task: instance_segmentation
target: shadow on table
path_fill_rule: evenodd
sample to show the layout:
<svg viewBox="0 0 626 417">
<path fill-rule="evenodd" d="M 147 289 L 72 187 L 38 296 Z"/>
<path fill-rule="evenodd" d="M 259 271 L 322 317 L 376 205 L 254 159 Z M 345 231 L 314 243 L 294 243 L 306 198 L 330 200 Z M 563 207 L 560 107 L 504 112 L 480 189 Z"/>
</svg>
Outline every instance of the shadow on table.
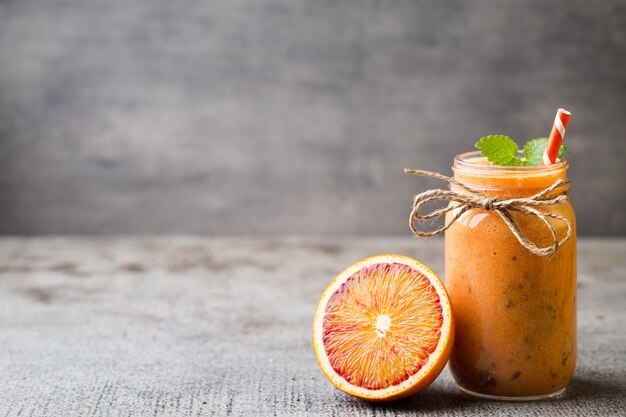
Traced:
<svg viewBox="0 0 626 417">
<path fill-rule="evenodd" d="M 480 400 L 475 399 L 465 395 L 455 389 L 451 389 L 447 387 L 432 386 L 421 393 L 405 399 L 388 403 L 375 403 L 365 402 L 352 398 L 346 400 L 351 401 L 359 402 L 361 406 L 365 405 L 369 408 L 374 409 L 391 411 L 394 416 L 393 411 L 404 411 L 421 412 L 436 411 L 440 412 L 445 411 L 450 411 L 456 409 L 470 407 Z"/>
<path fill-rule="evenodd" d="M 597 400 L 600 398 L 622 398 L 626 397 L 626 384 L 623 382 L 617 382 L 606 377 L 600 376 L 574 376 L 563 399 L 566 400 Z"/>
<path fill-rule="evenodd" d="M 451 390 L 445 387 L 436 387 L 431 387 L 419 394 L 397 402 L 393 404 L 377 404 L 374 406 L 384 407 L 388 406 L 396 410 L 429 411 L 450 411 L 455 409 L 466 408 L 470 406 L 478 400 L 463 394 L 455 388 Z"/>
<path fill-rule="evenodd" d="M 576 401 L 591 404 L 601 402 L 621 401 L 626 395 L 626 386 L 601 376 L 595 378 L 586 376 L 574 378 L 564 396 L 558 399 L 533 402 L 522 402 L 490 401 L 471 397 L 462 393 L 455 388 L 448 386 L 432 386 L 420 394 L 401 400 L 389 403 L 367 403 L 353 398 L 347 401 L 354 401 L 373 409 L 384 410 L 392 412 L 401 411 L 426 412 L 430 411 L 441 412 L 463 409 L 469 411 L 478 407 L 483 407 L 487 403 L 497 409 L 515 404 L 534 404 L 540 408 L 552 403 Z"/>
</svg>

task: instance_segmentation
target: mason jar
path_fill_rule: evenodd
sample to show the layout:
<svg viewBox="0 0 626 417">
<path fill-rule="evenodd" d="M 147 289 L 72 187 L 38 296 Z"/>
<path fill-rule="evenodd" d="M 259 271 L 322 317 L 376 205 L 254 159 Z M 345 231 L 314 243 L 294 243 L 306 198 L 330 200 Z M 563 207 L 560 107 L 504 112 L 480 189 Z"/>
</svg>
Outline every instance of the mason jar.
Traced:
<svg viewBox="0 0 626 417">
<path fill-rule="evenodd" d="M 445 276 L 456 323 L 456 337 L 450 364 L 453 376 L 462 391 L 478 397 L 508 400 L 531 400 L 558 396 L 564 392 L 574 373 L 577 349 L 576 300 L 576 229 L 574 212 L 569 201 L 559 204 L 535 207 L 539 210 L 564 217 L 571 224 L 571 237 L 551 256 L 536 255 L 521 244 L 500 216 L 494 210 L 470 209 L 454 222 L 445 233 Z M 560 178 L 565 182 L 551 193 L 555 196 L 569 191 L 566 173 L 569 164 L 564 160 L 548 166 L 508 167 L 490 165 L 477 151 L 455 156 L 453 168 L 455 180 L 485 195 L 506 199 L 529 197 L 550 186 Z M 554 239 L 548 228 L 537 216 L 513 212 L 512 216 L 528 239 L 542 247 L 553 245 Z M 562 221 L 549 219 L 560 240 L 567 234 L 567 225 Z M 453 185 L 452 190 L 463 193 L 464 189 Z M 447 221 L 455 214 L 453 210 L 447 214 Z"/>
</svg>

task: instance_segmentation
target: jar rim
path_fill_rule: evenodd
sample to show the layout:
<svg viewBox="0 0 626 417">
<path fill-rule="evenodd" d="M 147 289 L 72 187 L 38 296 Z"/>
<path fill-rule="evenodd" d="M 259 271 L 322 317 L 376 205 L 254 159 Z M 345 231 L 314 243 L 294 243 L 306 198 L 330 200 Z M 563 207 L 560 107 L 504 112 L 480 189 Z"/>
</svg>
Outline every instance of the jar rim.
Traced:
<svg viewBox="0 0 626 417">
<path fill-rule="evenodd" d="M 479 159 L 485 160 L 480 151 L 471 151 L 454 156 L 453 171 L 457 169 L 467 172 L 494 173 L 492 174 L 503 173 L 510 173 L 547 174 L 568 168 L 568 164 L 567 160 L 561 159 L 557 163 L 548 165 L 528 166 L 503 166 L 480 163 L 475 162 Z M 518 157 L 523 157 L 523 153 L 518 150 Z"/>
</svg>

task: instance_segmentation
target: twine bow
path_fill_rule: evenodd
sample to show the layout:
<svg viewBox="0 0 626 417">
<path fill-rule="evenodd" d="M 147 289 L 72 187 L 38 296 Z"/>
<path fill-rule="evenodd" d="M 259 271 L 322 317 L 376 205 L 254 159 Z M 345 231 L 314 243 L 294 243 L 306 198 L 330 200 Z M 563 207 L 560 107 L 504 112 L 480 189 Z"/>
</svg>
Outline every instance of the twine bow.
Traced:
<svg viewBox="0 0 626 417">
<path fill-rule="evenodd" d="M 429 190 L 415 196 L 409 220 L 410 228 L 415 236 L 426 238 L 438 235 L 446 230 L 467 211 L 471 209 L 481 209 L 494 211 L 501 217 L 520 244 L 533 253 L 540 256 L 553 256 L 557 251 L 571 236 L 572 228 L 570 222 L 564 217 L 556 214 L 540 211 L 536 207 L 565 203 L 568 199 L 567 193 L 548 198 L 548 194 L 565 182 L 560 178 L 550 186 L 538 193 L 526 198 L 520 198 L 504 199 L 486 196 L 474 189 L 452 178 L 434 172 L 405 168 L 404 173 L 441 179 L 464 190 L 466 192 L 438 189 Z M 552 237 L 552 244 L 545 247 L 540 247 L 527 238 L 512 215 L 515 212 L 536 216 L 546 225 Z M 446 224 L 432 232 L 420 231 L 415 226 L 415 220 L 421 221 L 439 218 L 439 217 L 451 211 L 456 211 Z M 421 214 L 419 209 L 433 201 L 448 201 L 455 204 L 450 204 L 445 208 L 433 210 L 429 213 Z M 567 232 L 565 237 L 559 241 L 555 228 L 547 218 L 552 218 L 563 222 L 567 227 Z"/>
</svg>

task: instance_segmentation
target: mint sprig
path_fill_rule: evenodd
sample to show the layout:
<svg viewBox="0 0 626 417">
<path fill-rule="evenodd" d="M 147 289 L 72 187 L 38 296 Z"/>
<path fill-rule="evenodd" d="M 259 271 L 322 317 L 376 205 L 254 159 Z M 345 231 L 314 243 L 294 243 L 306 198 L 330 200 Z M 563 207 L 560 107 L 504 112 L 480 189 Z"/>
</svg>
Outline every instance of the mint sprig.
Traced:
<svg viewBox="0 0 626 417">
<path fill-rule="evenodd" d="M 506 166 L 517 166 L 522 165 L 522 161 L 517 157 L 518 145 L 509 136 L 503 135 L 490 135 L 480 139 L 475 145 L 479 149 L 481 149 L 482 155 L 487 157 L 489 161 L 497 165 Z"/>
<path fill-rule="evenodd" d="M 545 150 L 548 142 L 548 138 L 543 137 L 530 140 L 524 145 L 523 151 L 525 159 L 524 164 L 526 166 L 535 166 L 540 165 Z M 561 159 L 564 154 L 568 153 L 568 150 L 565 146 L 561 145 L 557 158 Z"/>
<path fill-rule="evenodd" d="M 505 135 L 490 135 L 482 138 L 475 144 L 475 147 L 481 150 L 481 154 L 486 157 L 488 160 L 496 165 L 505 166 L 536 166 L 540 164 L 546 147 L 548 142 L 548 138 L 537 138 L 530 140 L 524 145 L 523 152 L 524 158 L 518 157 L 519 147 L 513 139 Z M 563 154 L 568 153 L 568 149 L 562 145 L 559 151 L 558 158 L 561 158 Z"/>
</svg>

